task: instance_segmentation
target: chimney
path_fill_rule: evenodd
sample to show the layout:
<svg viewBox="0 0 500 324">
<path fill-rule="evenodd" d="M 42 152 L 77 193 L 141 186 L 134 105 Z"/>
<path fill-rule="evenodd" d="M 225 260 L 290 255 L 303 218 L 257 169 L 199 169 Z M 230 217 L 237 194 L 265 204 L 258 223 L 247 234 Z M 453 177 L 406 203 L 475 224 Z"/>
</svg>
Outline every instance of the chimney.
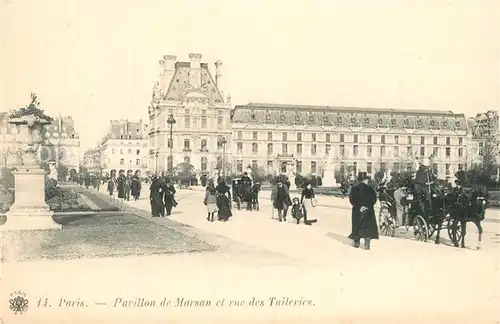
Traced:
<svg viewBox="0 0 500 324">
<path fill-rule="evenodd" d="M 190 62 L 190 68 L 189 83 L 194 87 L 200 87 L 201 85 L 201 59 L 202 55 L 200 54 L 195 53 L 191 53 L 189 54 Z"/>
<path fill-rule="evenodd" d="M 216 71 L 215 76 L 215 80 L 217 87 L 218 88 L 221 93 L 222 91 L 222 80 L 221 82 L 222 76 L 221 72 L 222 66 L 222 61 L 218 60 L 215 63 Z"/>
<path fill-rule="evenodd" d="M 164 71 L 165 67 L 164 69 L 165 64 L 165 60 L 159 60 L 160 70 L 160 74 L 159 72 L 160 77 L 160 81 L 163 77 Z"/>
<path fill-rule="evenodd" d="M 163 70 L 161 74 L 162 76 L 160 83 L 160 88 L 163 94 L 167 91 L 175 72 L 175 64 L 177 57 L 173 55 L 164 55 L 163 60 L 160 61 L 161 62 L 163 61 L 162 68 L 163 66 Z"/>
</svg>

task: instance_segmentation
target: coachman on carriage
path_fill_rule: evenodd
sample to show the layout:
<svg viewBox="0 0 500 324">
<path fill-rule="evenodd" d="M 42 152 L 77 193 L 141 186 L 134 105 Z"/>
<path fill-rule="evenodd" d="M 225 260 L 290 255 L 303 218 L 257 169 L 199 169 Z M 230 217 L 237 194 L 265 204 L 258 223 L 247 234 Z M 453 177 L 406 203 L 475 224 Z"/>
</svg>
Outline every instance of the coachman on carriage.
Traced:
<svg viewBox="0 0 500 324">
<path fill-rule="evenodd" d="M 462 187 L 460 184 L 452 190 L 438 184 L 435 177 L 428 166 L 421 164 L 413 180 L 408 180 L 408 185 L 404 188 L 405 196 L 402 202 L 404 213 L 403 217 L 406 228 L 412 227 L 414 236 L 418 240 L 425 242 L 436 233 L 435 243 L 440 244 L 440 229 L 446 229 L 450 239 L 455 246 L 465 247 L 464 240 L 466 232 L 466 222 L 470 221 L 475 223 L 478 229 L 479 237 L 477 241 L 481 241 L 482 229 L 480 223 L 484 218 L 487 194 L 483 190 Z M 396 221 L 396 202 L 394 198 L 394 191 L 381 187 L 379 191 L 380 210 L 379 221 L 381 235 L 394 236 L 398 225 Z"/>
</svg>

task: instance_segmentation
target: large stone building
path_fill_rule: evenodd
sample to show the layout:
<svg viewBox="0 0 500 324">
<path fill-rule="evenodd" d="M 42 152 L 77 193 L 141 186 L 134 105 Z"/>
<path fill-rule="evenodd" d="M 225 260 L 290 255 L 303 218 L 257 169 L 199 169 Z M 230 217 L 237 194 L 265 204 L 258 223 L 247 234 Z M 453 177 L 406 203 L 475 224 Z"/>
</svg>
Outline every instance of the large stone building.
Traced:
<svg viewBox="0 0 500 324">
<path fill-rule="evenodd" d="M 160 62 L 161 71 L 153 91 L 152 99 L 148 110 L 150 123 L 149 138 L 149 168 L 158 172 L 168 171 L 182 162 L 188 162 L 193 165 L 198 174 L 205 174 L 212 170 L 217 163 L 222 164 L 225 158 L 230 156 L 230 145 L 224 143 L 231 143 L 231 104 L 224 99 L 221 87 L 222 76 L 221 69 L 223 63 L 219 61 L 215 62 L 215 80 L 212 76 L 207 63 L 201 63 L 202 54 L 193 54 L 189 55 L 189 62 L 177 61 L 176 56 L 166 55 Z"/>
<path fill-rule="evenodd" d="M 241 172 L 249 166 L 264 166 L 270 172 L 277 171 L 288 172 L 287 168 L 293 167 L 297 173 L 321 175 L 326 157 L 330 152 L 337 169 L 342 172 L 355 173 L 359 170 L 365 170 L 371 175 L 384 164 L 391 170 L 407 170 L 413 167 L 417 158 L 431 157 L 434 170 L 439 177 L 444 178 L 459 169 L 466 168 L 468 154 L 467 145 L 467 124 L 465 116 L 448 111 L 403 110 L 386 109 L 291 105 L 250 103 L 236 106 L 232 118 L 233 139 L 232 143 L 233 161 L 236 171 Z"/>
<path fill-rule="evenodd" d="M 102 172 L 108 174 L 113 170 L 130 170 L 134 171 L 139 170 L 144 176 L 148 171 L 148 146 L 147 133 L 148 125 L 144 124 L 142 120 L 137 121 L 121 120 L 111 120 L 110 124 L 107 132 L 100 141 L 97 149 L 99 153 Z"/>
<path fill-rule="evenodd" d="M 38 157 L 41 162 L 55 162 L 56 164 L 63 163 L 70 170 L 79 171 L 80 149 L 80 142 L 79 135 L 76 131 L 74 121 L 70 115 L 64 117 L 56 117 L 50 125 L 44 126 L 42 134 L 43 142 L 38 152 Z M 15 166 L 20 160 L 16 157 L 20 156 L 20 141 L 24 140 L 19 135 L 17 127 L 8 123 L 9 117 L 9 113 L 3 111 L 0 115 L 0 131 L 1 151 L 3 160 L 3 164 Z"/>
<path fill-rule="evenodd" d="M 201 63 L 201 54 L 189 54 L 189 62 L 179 62 L 175 56 L 167 55 L 160 61 L 160 75 L 154 87 L 149 109 L 149 169 L 158 173 L 169 170 L 181 162 L 190 162 L 199 175 L 207 174 L 227 161 L 234 172 L 243 172 L 249 167 L 262 166 L 269 172 L 295 172 L 305 175 L 312 174 L 321 175 L 326 162 L 331 159 L 337 171 L 344 174 L 365 170 L 372 175 L 383 166 L 392 170 L 405 170 L 414 169 L 417 159 L 430 158 L 435 174 L 444 179 L 460 169 L 467 169 L 481 150 L 481 135 L 475 131 L 477 122 L 471 124 L 463 114 L 446 111 L 408 110 L 253 103 L 232 107 L 230 99 L 225 100 L 221 89 L 222 65 L 220 61 L 215 62 L 215 80 L 212 76 L 206 63 Z"/>
</svg>

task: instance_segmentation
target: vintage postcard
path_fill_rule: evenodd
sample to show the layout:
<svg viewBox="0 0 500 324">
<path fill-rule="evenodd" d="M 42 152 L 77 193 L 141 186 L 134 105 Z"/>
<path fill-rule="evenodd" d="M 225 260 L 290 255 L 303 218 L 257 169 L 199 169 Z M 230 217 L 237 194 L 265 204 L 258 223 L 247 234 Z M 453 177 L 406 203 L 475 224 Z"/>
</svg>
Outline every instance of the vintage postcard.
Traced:
<svg viewBox="0 0 500 324">
<path fill-rule="evenodd" d="M 295 1 L 265 0 L 232 1 L 2 0 L 0 10 L 0 323 L 394 323 L 500 323 L 500 2 L 496 0 L 372 1 L 324 0 Z"/>
</svg>

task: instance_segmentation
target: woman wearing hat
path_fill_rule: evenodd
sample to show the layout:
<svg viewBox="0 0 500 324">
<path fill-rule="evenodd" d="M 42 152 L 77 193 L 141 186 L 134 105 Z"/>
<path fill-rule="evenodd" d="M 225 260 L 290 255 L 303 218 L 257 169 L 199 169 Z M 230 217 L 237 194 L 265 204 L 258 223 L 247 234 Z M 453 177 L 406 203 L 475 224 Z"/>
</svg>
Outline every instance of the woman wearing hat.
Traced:
<svg viewBox="0 0 500 324">
<path fill-rule="evenodd" d="M 301 204 L 303 205 L 304 209 L 304 223 L 308 225 L 310 225 L 311 224 L 307 221 L 311 219 L 312 210 L 316 205 L 315 198 L 315 194 L 311 184 L 308 180 L 305 184 L 303 191 L 302 189 L 301 200 Z"/>
<path fill-rule="evenodd" d="M 349 197 L 352 207 L 352 231 L 349 237 L 354 243 L 354 247 L 358 248 L 360 245 L 360 240 L 364 238 L 365 249 L 370 250 L 370 239 L 378 239 L 379 237 L 374 208 L 377 198 L 376 194 L 373 188 L 368 185 L 369 178 L 366 172 L 360 172 L 358 176 L 358 181 L 361 182 L 352 188 Z"/>
</svg>

